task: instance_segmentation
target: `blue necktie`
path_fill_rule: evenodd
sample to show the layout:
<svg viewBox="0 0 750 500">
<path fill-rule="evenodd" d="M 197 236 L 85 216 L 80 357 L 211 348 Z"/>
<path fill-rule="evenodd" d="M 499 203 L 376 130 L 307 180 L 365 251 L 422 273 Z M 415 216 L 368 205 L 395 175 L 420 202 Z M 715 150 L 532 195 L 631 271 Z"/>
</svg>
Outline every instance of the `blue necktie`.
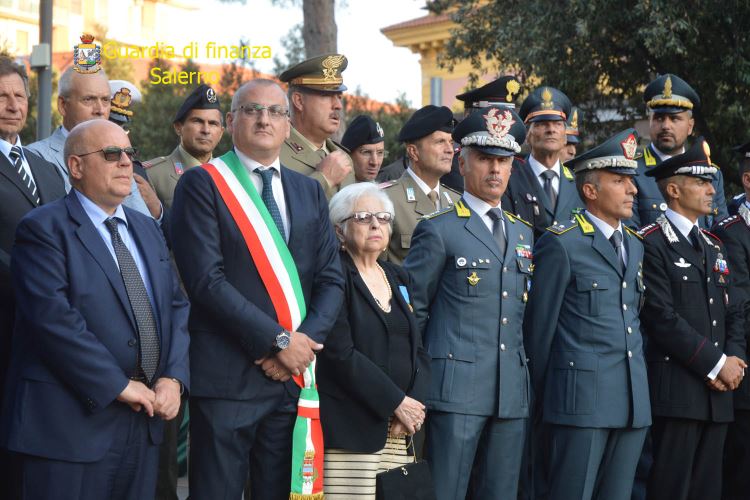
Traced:
<svg viewBox="0 0 750 500">
<path fill-rule="evenodd" d="M 261 176 L 263 185 L 261 197 L 277 227 L 282 237 L 286 240 L 281 213 L 273 195 L 272 180 L 274 172 L 274 168 L 268 168 L 264 170 L 257 167 L 254 172 Z"/>
</svg>

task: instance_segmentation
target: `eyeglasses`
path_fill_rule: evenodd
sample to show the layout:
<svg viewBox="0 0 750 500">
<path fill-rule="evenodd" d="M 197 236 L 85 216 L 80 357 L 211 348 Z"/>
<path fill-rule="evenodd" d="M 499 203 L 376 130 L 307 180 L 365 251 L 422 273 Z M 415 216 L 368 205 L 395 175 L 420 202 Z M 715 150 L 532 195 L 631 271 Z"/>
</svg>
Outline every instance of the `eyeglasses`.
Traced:
<svg viewBox="0 0 750 500">
<path fill-rule="evenodd" d="M 341 221 L 344 222 L 351 219 L 356 223 L 364 225 L 372 223 L 373 216 L 377 219 L 379 223 L 384 225 L 392 222 L 393 218 L 393 214 L 388 212 L 380 212 L 374 213 L 362 211 L 363 212 L 356 212 Z"/>
<path fill-rule="evenodd" d="M 284 109 L 281 105 L 264 106 L 256 103 L 248 103 L 250 104 L 241 105 L 238 109 L 242 110 L 245 116 L 252 118 L 257 118 L 262 115 L 263 111 L 267 110 L 269 115 L 272 119 L 280 119 L 288 116 L 288 110 Z"/>
<path fill-rule="evenodd" d="M 106 161 L 111 162 L 119 161 L 123 152 L 127 155 L 127 157 L 131 160 L 135 159 L 137 155 L 137 149 L 132 147 L 121 148 L 113 146 L 109 146 L 102 149 L 86 153 L 74 155 L 79 157 L 101 152 L 103 155 Z"/>
<path fill-rule="evenodd" d="M 388 152 L 384 150 L 368 150 L 362 149 L 357 151 L 358 153 L 369 160 L 375 158 L 379 159 L 383 159 L 387 156 Z"/>
</svg>

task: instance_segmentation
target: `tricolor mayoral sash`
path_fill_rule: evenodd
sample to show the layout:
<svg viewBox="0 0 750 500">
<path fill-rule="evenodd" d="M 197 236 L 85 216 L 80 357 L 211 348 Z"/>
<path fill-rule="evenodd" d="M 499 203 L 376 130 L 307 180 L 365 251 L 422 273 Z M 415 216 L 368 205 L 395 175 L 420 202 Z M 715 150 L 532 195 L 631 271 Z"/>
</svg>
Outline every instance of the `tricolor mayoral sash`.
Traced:
<svg viewBox="0 0 750 500">
<path fill-rule="evenodd" d="M 279 324 L 290 331 L 295 331 L 306 317 L 306 307 L 298 272 L 294 261 L 282 235 L 279 231 L 246 170 L 233 150 L 202 166 L 210 175 L 239 229 L 274 307 Z M 315 370 L 316 360 L 303 373 L 293 379 L 301 389 L 293 435 L 291 482 L 290 500 L 323 499 L 323 439 L 319 411 L 319 398 L 316 385 Z"/>
</svg>

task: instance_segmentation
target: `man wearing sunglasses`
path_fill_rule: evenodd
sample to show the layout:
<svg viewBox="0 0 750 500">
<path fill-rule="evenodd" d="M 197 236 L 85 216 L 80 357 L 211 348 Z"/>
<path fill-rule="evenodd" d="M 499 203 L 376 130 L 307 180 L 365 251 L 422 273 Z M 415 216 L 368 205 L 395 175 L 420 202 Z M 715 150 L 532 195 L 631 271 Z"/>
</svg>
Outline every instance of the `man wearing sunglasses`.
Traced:
<svg viewBox="0 0 750 500">
<path fill-rule="evenodd" d="M 343 54 L 326 54 L 306 60 L 288 69 L 279 76 L 280 80 L 288 84 L 288 98 L 290 102 L 291 131 L 281 150 L 281 162 L 289 168 L 320 181 L 328 200 L 344 186 L 355 182 L 351 158 L 330 138 L 337 132 L 342 121 L 342 94 L 347 88 L 343 83 L 342 72 L 346 69 L 348 62 Z"/>
<path fill-rule="evenodd" d="M 18 305 L 9 382 L 13 392 L 6 397 L 1 434 L 19 468 L 20 498 L 50 498 L 63 496 L 94 500 L 106 498 L 139 499 L 153 498 L 164 422 L 177 416 L 181 394 L 189 385 L 187 320 L 189 307 L 169 260 L 169 254 L 159 226 L 152 218 L 122 205 L 131 189 L 133 149 L 123 129 L 107 120 L 91 120 L 74 127 L 66 139 L 65 152 L 72 188 L 68 195 L 33 212 L 20 223 L 12 256 L 12 271 Z"/>
</svg>

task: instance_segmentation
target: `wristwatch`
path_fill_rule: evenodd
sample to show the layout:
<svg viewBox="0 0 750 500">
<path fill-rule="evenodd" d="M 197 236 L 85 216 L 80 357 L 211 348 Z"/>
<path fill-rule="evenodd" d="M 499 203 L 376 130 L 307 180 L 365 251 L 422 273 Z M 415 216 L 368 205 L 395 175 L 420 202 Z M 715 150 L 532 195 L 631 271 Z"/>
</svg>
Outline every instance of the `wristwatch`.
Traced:
<svg viewBox="0 0 750 500">
<path fill-rule="evenodd" d="M 276 354 L 277 353 L 285 349 L 289 346 L 291 338 L 291 334 L 288 330 L 284 329 L 276 336 L 274 341 L 272 345 L 272 353 Z"/>
</svg>

